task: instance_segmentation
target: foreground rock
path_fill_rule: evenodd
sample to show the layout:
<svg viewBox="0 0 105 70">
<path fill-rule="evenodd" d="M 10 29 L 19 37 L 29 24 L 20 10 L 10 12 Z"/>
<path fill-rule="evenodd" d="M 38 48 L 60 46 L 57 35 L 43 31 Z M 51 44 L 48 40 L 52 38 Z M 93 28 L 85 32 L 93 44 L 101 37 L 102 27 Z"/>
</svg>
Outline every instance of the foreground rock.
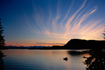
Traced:
<svg viewBox="0 0 105 70">
<path fill-rule="evenodd" d="M 62 59 L 66 61 L 69 59 L 66 57 L 64 58 Z"/>
</svg>

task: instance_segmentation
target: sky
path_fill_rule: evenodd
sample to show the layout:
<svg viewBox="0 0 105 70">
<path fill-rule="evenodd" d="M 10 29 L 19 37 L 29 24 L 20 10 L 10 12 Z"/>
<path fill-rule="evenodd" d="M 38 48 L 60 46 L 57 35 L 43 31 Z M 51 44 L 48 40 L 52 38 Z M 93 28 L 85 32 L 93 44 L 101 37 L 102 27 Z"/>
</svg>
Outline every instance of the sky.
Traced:
<svg viewBox="0 0 105 70">
<path fill-rule="evenodd" d="M 95 40 L 103 40 L 103 34 L 105 27 L 105 0 L 0 0 L 0 16 L 2 24 L 4 28 L 4 32 L 3 35 L 7 46 L 11 45 L 14 46 L 46 46 L 59 45 L 63 45 L 67 43 L 70 39 L 79 38 L 77 39 Z"/>
</svg>

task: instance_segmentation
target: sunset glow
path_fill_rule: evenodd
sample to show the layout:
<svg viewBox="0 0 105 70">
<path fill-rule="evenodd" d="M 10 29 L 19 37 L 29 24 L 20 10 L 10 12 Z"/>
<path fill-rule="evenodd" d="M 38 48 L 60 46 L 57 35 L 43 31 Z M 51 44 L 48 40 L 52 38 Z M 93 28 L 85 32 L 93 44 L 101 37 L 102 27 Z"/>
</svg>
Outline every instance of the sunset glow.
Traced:
<svg viewBox="0 0 105 70">
<path fill-rule="evenodd" d="M 103 0 L 102 1 L 96 0 L 80 0 L 82 1 L 76 0 L 38 0 L 40 1 L 34 0 L 30 0 L 22 1 L 20 0 L 12 1 L 5 0 L 7 1 L 1 0 L 0 3 L 1 12 L 0 15 L 1 21 L 4 28 L 4 34 L 6 42 L 6 45 L 19 46 L 46 46 L 59 45 L 63 45 L 67 43 L 70 39 L 76 38 L 90 40 L 88 39 L 99 40 L 103 40 L 103 36 L 102 34 L 104 30 L 105 26 L 105 5 L 105 1 Z"/>
</svg>

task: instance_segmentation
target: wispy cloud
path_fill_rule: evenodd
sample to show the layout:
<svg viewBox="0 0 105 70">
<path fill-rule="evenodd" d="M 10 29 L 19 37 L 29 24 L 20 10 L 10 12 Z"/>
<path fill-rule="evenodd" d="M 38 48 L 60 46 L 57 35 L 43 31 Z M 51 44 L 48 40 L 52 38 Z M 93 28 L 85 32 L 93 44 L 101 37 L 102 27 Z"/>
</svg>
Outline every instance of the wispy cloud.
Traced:
<svg viewBox="0 0 105 70">
<path fill-rule="evenodd" d="M 64 21 L 67 17 L 70 12 L 70 10 L 74 3 L 74 1 L 73 1 L 69 8 L 67 13 L 63 20 L 61 21 L 60 26 L 61 29 L 64 28 L 64 27 L 63 23 Z"/>
<path fill-rule="evenodd" d="M 58 0 L 57 7 L 57 12 L 55 18 L 52 19 L 52 28 L 53 32 L 56 32 L 58 27 L 57 28 L 58 24 L 57 22 L 60 17 L 60 6 L 59 8 L 60 4 L 60 0 Z"/>
<path fill-rule="evenodd" d="M 53 29 L 57 30 L 55 31 L 59 30 L 64 30 L 62 31 L 64 32 L 60 33 L 55 32 L 47 31 L 49 36 L 52 37 L 65 39 L 66 37 L 66 39 L 69 38 L 67 39 L 73 38 L 77 38 L 92 39 L 103 39 L 101 37 L 101 33 L 103 29 L 103 25 L 102 27 L 103 24 L 101 23 L 102 19 L 100 22 L 100 19 L 96 21 L 97 20 L 92 20 L 92 19 L 86 22 L 85 22 L 90 15 L 91 17 L 91 13 L 92 15 L 96 10 L 97 12 L 97 7 L 93 7 L 95 8 L 89 10 L 83 14 L 81 13 L 84 12 L 84 10 L 81 12 L 79 11 L 82 10 L 85 5 L 87 0 L 85 0 L 79 9 L 71 16 L 70 17 L 65 24 L 65 29 L 63 23 L 64 21 L 67 17 L 70 12 L 70 8 L 72 7 L 73 3 L 71 5 L 68 10 L 68 11 L 66 15 L 61 22 L 59 26 L 58 24 L 58 28 L 57 25 L 54 21 L 52 22 L 53 26 L 52 25 Z M 58 20 L 60 18 L 54 18 Z M 82 25 L 83 23 L 84 21 L 84 25 Z M 56 27 L 59 29 L 54 28 Z M 98 25 L 99 24 L 101 25 Z"/>
<path fill-rule="evenodd" d="M 23 24 L 21 25 L 24 25 L 23 28 L 25 27 L 26 28 L 26 32 L 21 33 L 23 34 L 23 33 L 27 34 L 24 38 L 24 40 L 15 42 L 6 41 L 8 42 L 6 44 L 10 45 L 27 46 L 37 46 L 44 45 L 42 46 L 55 45 L 62 45 L 72 38 L 90 39 L 93 39 L 102 40 L 103 38 L 102 34 L 104 30 L 105 18 L 103 17 L 104 15 L 101 13 L 97 11 L 102 9 L 99 8 L 103 6 L 92 6 L 95 5 L 91 3 L 90 4 L 88 0 L 84 0 L 83 2 L 75 3 L 79 1 L 74 0 L 71 2 L 71 0 L 69 1 L 70 3 L 65 3 L 67 2 L 62 3 L 62 0 L 58 0 L 57 3 L 54 0 L 54 6 L 52 3 L 47 2 L 42 4 L 41 2 L 32 0 L 32 4 L 28 5 L 30 6 L 30 11 L 24 9 L 22 10 L 25 10 L 18 13 L 23 13 L 19 19 L 21 19 L 21 22 L 19 21 L 17 21 Z M 30 37 L 28 36 L 30 33 L 32 37 Z M 102 15 L 103 15 L 101 18 L 99 17 Z M 49 5 L 46 4 L 49 3 Z M 22 30 L 25 31 L 25 29 Z M 40 4 L 35 4 L 38 3 Z M 32 40 L 29 40 L 30 39 Z M 57 42 L 59 43 L 56 43 Z"/>
<path fill-rule="evenodd" d="M 77 14 L 84 6 L 86 2 L 86 0 L 85 0 L 83 4 L 72 16 L 73 17 L 70 17 L 65 26 L 66 31 L 68 32 L 70 28 L 71 21 L 73 21 L 73 20 Z"/>
<path fill-rule="evenodd" d="M 77 10 L 78 11 L 75 11 L 72 15 L 68 15 L 71 13 L 72 6 L 73 7 L 75 2 L 73 1 L 69 7 L 67 12 L 65 16 L 65 17 L 62 18 L 62 21 L 60 18 L 62 17 L 60 11 L 60 0 L 59 0 L 57 4 L 57 8 L 56 12 L 57 12 L 55 16 L 53 16 L 53 12 L 51 7 L 49 4 L 49 16 L 47 21 L 42 21 L 45 19 L 43 18 L 47 16 L 41 14 L 44 14 L 43 10 L 40 7 L 40 11 L 38 7 L 38 10 L 37 8 L 34 4 L 35 13 L 37 14 L 33 14 L 34 19 L 35 17 L 35 22 L 36 22 L 40 29 L 39 31 L 38 27 L 34 26 L 35 29 L 36 27 L 35 32 L 35 33 L 39 33 L 47 35 L 49 37 L 55 38 L 66 39 L 77 38 L 92 39 L 102 39 L 102 33 L 104 26 L 103 28 L 103 24 L 102 21 L 104 21 L 100 19 L 94 20 L 96 18 L 91 19 L 87 19 L 90 18 L 91 15 L 98 10 L 97 7 L 92 7 L 89 9 L 84 8 L 86 5 L 87 0 L 85 0 Z M 28 23 L 27 23 L 30 27 L 30 29 L 31 27 L 33 31 L 34 30 L 32 25 Z M 56 22 L 60 19 L 60 21 L 61 23 Z"/>
<path fill-rule="evenodd" d="M 77 24 L 76 22 L 74 25 L 74 27 L 71 27 L 75 30 L 74 31 L 79 29 L 81 24 L 82 24 L 82 22 L 86 20 L 90 15 L 96 11 L 96 9 L 93 9 L 92 11 L 88 13 L 87 11 L 82 17 L 79 17 L 81 18 L 76 20 L 79 20 Z M 88 24 L 89 24 L 89 23 L 88 22 Z M 93 23 L 92 22 L 92 24 L 93 24 Z"/>
</svg>

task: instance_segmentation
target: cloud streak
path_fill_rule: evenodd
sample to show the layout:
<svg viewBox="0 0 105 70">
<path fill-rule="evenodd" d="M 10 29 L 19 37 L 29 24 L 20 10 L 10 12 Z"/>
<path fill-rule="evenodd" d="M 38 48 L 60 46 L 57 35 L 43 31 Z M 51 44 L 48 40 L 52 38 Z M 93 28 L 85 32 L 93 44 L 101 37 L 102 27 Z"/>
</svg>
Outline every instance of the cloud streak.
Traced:
<svg viewBox="0 0 105 70">
<path fill-rule="evenodd" d="M 67 12 L 64 16 L 64 17 L 61 16 L 60 11 L 60 0 L 59 0 L 57 4 L 57 9 L 56 7 L 57 11 L 56 9 L 57 14 L 55 15 L 53 15 L 53 11 L 50 5 L 49 8 L 49 17 L 46 17 L 46 15 L 42 15 L 43 13 L 45 14 L 43 10 L 41 9 L 39 10 L 34 4 L 35 14 L 34 12 L 33 16 L 35 20 L 35 24 L 36 22 L 38 26 L 39 27 L 31 25 L 27 19 L 27 24 L 31 29 L 34 32 L 38 34 L 46 35 L 48 37 L 59 39 L 63 39 L 61 40 L 65 39 L 70 40 L 72 38 L 90 39 L 94 39 L 101 40 L 103 39 L 102 35 L 102 31 L 104 30 L 103 24 L 105 24 L 101 22 L 104 20 L 100 19 L 95 20 L 95 18 L 91 19 L 88 19 L 92 17 L 89 17 L 93 15 L 91 14 L 93 14 L 98 10 L 97 7 L 95 7 L 88 9 L 85 8 L 87 0 L 84 1 L 82 5 L 81 3 L 81 6 L 75 11 L 73 11 L 74 13 L 72 15 L 70 14 L 72 11 L 74 9 L 72 9 L 75 4 L 74 4 L 75 2 L 73 1 L 69 7 Z M 36 42 L 36 44 L 41 44 L 46 45 L 44 44 L 52 45 L 52 44 L 54 45 L 55 43 L 46 43 Z M 49 20 L 46 21 L 42 21 L 46 18 Z M 58 24 L 58 19 L 61 22 L 59 23 Z M 59 44 L 61 45 L 60 42 Z"/>
<path fill-rule="evenodd" d="M 85 0 L 79 9 L 69 18 L 65 24 L 65 29 L 63 25 L 64 23 L 63 24 L 64 21 L 67 17 L 70 12 L 70 8 L 72 7 L 73 3 L 71 5 L 68 10 L 67 14 L 66 15 L 61 22 L 59 26 L 58 24 L 58 28 L 56 22 L 55 23 L 53 20 L 52 24 L 55 24 L 51 27 L 54 27 L 52 28 L 56 30 L 54 31 L 60 30 L 64 30 L 62 31 L 64 32 L 60 33 L 55 32 L 47 31 L 49 33 L 44 33 L 49 35 L 47 36 L 58 38 L 68 39 L 73 38 L 77 38 L 92 39 L 102 39 L 101 36 L 102 31 L 104 27 L 102 25 L 104 24 L 100 23 L 102 22 L 98 20 L 96 21 L 92 20 L 85 22 L 90 15 L 91 17 L 91 13 L 92 15 L 96 10 L 97 12 L 97 7 L 94 8 L 86 12 L 84 13 L 86 14 L 81 14 L 83 13 L 79 11 L 82 10 L 85 5 L 87 0 Z M 83 27 L 82 24 L 84 23 L 85 23 Z M 59 29 L 54 28 L 56 27 Z M 55 20 L 57 21 L 59 19 Z M 92 23 L 89 22 L 92 21 Z M 99 26 L 97 25 L 100 24 Z"/>
</svg>

